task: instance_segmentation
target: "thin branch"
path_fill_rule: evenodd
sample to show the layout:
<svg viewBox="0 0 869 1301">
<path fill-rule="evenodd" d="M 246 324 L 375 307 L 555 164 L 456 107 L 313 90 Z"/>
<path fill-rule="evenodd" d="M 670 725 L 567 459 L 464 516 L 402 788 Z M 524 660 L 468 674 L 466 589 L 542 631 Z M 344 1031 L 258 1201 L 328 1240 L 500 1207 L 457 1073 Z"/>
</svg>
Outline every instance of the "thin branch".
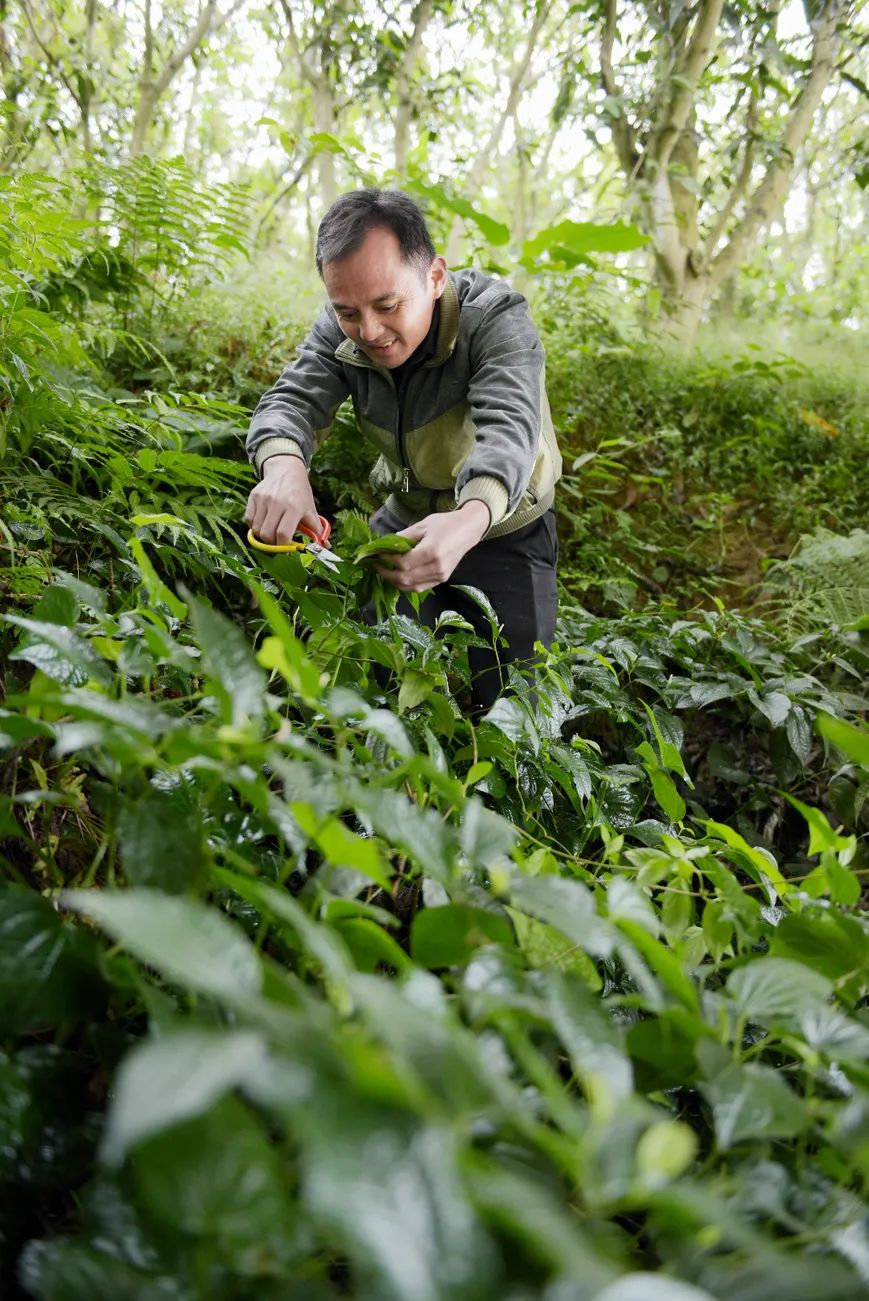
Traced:
<svg viewBox="0 0 869 1301">
<path fill-rule="evenodd" d="M 414 11 L 412 31 L 396 71 L 396 94 L 397 104 L 394 137 L 394 159 L 396 171 L 403 172 L 405 168 L 408 146 L 410 121 L 413 105 L 411 89 L 411 81 L 420 58 L 424 33 L 433 15 L 435 0 L 420 0 Z"/>
<path fill-rule="evenodd" d="M 742 161 L 739 172 L 716 219 L 705 241 L 706 255 L 707 259 L 714 255 L 719 242 L 725 231 L 736 206 L 747 193 L 756 156 L 758 116 L 758 99 L 755 91 L 752 92 L 745 120 L 745 143 Z"/>
<path fill-rule="evenodd" d="M 271 217 L 274 210 L 287 194 L 296 187 L 309 170 L 314 160 L 314 155 L 308 154 L 301 162 L 286 184 L 273 196 L 258 225 L 255 238 L 257 245 L 262 236 L 265 228 Z"/>
<path fill-rule="evenodd" d="M 745 213 L 725 246 L 714 259 L 711 265 L 714 283 L 720 283 L 743 259 L 746 249 L 762 227 L 767 224 L 783 199 L 788 179 L 793 169 L 797 154 L 807 135 L 825 87 L 829 81 L 842 39 L 842 30 L 849 5 L 848 0 L 828 0 L 816 18 L 810 72 L 791 113 L 777 149 Z"/>
<path fill-rule="evenodd" d="M 601 41 L 600 56 L 601 82 L 606 95 L 617 100 L 620 96 L 613 69 L 612 60 L 614 43 L 617 32 L 617 0 L 606 0 L 605 22 Z M 633 129 L 628 120 L 623 102 L 619 117 L 613 120 L 611 130 L 618 155 L 625 173 L 629 176 L 633 174 L 641 159 Z"/>
</svg>

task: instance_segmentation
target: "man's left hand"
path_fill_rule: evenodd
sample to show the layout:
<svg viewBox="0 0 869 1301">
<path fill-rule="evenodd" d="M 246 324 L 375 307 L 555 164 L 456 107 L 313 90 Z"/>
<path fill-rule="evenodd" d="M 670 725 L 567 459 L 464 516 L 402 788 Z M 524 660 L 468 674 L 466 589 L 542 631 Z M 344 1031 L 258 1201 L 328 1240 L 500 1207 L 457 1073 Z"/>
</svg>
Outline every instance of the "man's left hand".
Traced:
<svg viewBox="0 0 869 1301">
<path fill-rule="evenodd" d="M 405 555 L 391 555 L 377 566 L 377 572 L 386 581 L 405 592 L 422 592 L 448 580 L 464 555 L 481 540 L 490 525 L 490 513 L 484 502 L 472 499 L 454 512 L 432 514 L 403 530 L 399 535 L 416 541 L 417 545 Z"/>
</svg>

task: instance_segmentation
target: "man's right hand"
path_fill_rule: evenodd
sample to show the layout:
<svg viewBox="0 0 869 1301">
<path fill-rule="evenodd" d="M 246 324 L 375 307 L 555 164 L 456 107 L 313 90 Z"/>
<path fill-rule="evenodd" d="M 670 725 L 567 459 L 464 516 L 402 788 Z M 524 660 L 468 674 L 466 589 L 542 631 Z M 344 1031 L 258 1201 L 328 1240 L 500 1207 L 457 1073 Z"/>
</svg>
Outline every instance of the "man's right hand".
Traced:
<svg viewBox="0 0 869 1301">
<path fill-rule="evenodd" d="M 286 544 L 292 541 L 300 523 L 306 524 L 318 535 L 320 531 L 320 523 L 305 464 L 301 458 L 291 455 L 275 455 L 264 461 L 263 477 L 250 494 L 244 518 L 261 541 L 271 544 Z"/>
</svg>

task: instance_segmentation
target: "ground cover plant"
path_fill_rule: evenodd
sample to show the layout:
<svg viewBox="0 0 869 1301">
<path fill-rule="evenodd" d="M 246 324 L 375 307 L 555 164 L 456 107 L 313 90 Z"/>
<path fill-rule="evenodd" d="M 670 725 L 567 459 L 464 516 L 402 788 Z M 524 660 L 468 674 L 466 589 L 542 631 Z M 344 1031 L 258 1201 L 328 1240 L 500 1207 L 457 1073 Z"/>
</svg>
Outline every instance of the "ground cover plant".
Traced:
<svg viewBox="0 0 869 1301">
<path fill-rule="evenodd" d="M 367 567 L 363 485 L 346 483 L 352 428 L 328 452 L 338 569 L 302 556 L 266 559 L 245 547 L 241 518 L 250 476 L 232 444 L 245 420 L 230 367 L 224 388 L 185 380 L 200 358 L 161 346 L 180 320 L 172 263 L 184 239 L 217 262 L 238 236 L 238 202 L 208 206 L 182 170 L 138 162 L 124 178 L 125 207 L 103 234 L 62 214 L 45 179 L 4 186 L 2 299 L 3 703 L 0 713 L 0 1272 L 12 1295 L 42 1298 L 376 1298 L 643 1301 L 860 1298 L 869 1284 L 866 1185 L 869 1174 L 869 938 L 865 910 L 869 737 L 865 725 L 866 609 L 859 606 L 859 475 L 852 472 L 834 521 L 815 508 L 862 446 L 849 398 L 822 418 L 850 433 L 838 442 L 804 421 L 818 472 L 783 525 L 829 531 L 770 575 L 766 605 L 742 614 L 711 584 L 700 609 L 662 573 L 656 592 L 635 578 L 668 563 L 620 495 L 683 470 L 686 498 L 734 491 L 738 461 L 713 439 L 668 444 L 659 412 L 636 414 L 654 367 L 624 397 L 616 448 L 584 446 L 586 381 L 561 406 L 560 422 L 576 464 L 570 479 L 608 530 L 595 549 L 579 505 L 564 507 L 565 588 L 558 642 L 538 671 L 533 704 L 523 681 L 474 727 L 461 710 L 471 631 L 453 620 L 439 637 L 391 611 Z M 791 380 L 775 377 L 782 431 L 748 477 L 782 496 Z M 824 603 L 823 566 L 843 574 L 850 605 Z M 746 380 L 742 411 L 758 412 L 756 367 Z M 731 389 L 705 388 L 724 407 L 742 383 L 729 364 Z M 374 626 L 361 613 L 373 594 L 382 598 Z"/>
</svg>

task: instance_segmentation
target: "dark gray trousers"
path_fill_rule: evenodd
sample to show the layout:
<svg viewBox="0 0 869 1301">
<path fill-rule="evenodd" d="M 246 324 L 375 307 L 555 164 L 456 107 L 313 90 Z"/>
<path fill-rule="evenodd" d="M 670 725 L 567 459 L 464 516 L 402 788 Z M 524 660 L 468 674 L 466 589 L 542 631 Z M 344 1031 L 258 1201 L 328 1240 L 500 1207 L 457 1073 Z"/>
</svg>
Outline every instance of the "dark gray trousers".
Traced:
<svg viewBox="0 0 869 1301">
<path fill-rule="evenodd" d="M 535 641 L 549 647 L 553 639 L 557 612 L 556 570 L 558 553 L 554 508 L 534 522 L 503 537 L 480 542 L 463 557 L 449 581 L 432 589 L 422 602 L 418 616 L 404 595 L 399 599 L 399 611 L 433 628 L 442 612 L 455 609 L 488 644 L 485 648 L 469 648 L 473 715 L 480 715 L 491 707 L 506 684 L 508 664 L 530 667 L 535 661 Z M 484 611 L 455 585 L 473 586 L 486 595 L 503 627 L 500 638 L 493 638 L 492 626 Z M 383 507 L 371 520 L 372 529 L 380 535 L 401 530 L 405 525 Z"/>
</svg>

